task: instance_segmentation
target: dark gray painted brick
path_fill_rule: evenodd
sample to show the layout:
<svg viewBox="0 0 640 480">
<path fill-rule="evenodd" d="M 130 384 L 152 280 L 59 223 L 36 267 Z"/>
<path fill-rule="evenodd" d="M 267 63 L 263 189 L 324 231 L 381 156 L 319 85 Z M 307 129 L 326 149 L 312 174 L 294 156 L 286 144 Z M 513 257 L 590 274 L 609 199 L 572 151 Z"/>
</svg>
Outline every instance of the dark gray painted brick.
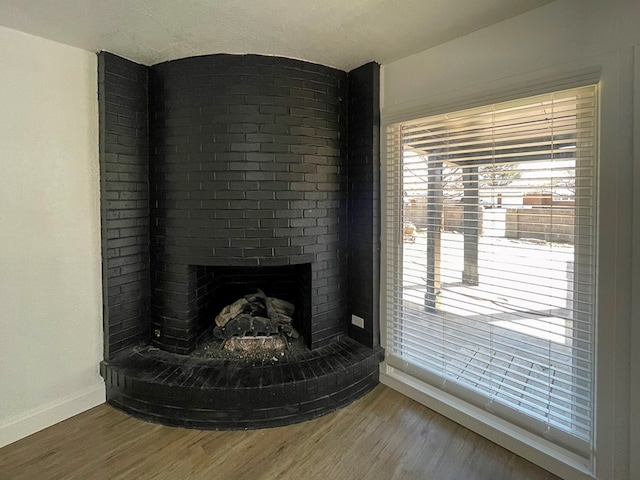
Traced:
<svg viewBox="0 0 640 480">
<path fill-rule="evenodd" d="M 103 221 L 117 222 L 104 230 L 112 275 L 120 274 L 107 289 L 108 295 L 123 295 L 122 288 L 140 282 L 140 289 L 130 288 L 130 295 L 143 295 L 151 277 L 151 304 L 142 301 L 139 309 L 131 296 L 126 313 L 146 308 L 153 328 L 167 329 L 159 345 L 176 352 L 188 352 L 201 329 L 194 295 L 197 273 L 206 265 L 262 266 L 312 263 L 313 312 L 307 339 L 312 347 L 324 346 L 347 331 L 347 314 L 353 309 L 371 306 L 371 279 L 363 279 L 365 262 L 380 266 L 375 256 L 377 213 L 376 207 L 378 174 L 370 159 L 376 136 L 370 136 L 371 123 L 377 124 L 375 108 L 365 108 L 377 99 L 376 69 L 348 74 L 328 67 L 277 57 L 214 55 L 167 62 L 147 69 L 105 53 L 111 60 L 108 78 L 114 77 L 110 90 L 103 92 L 106 143 L 103 158 L 105 166 L 104 206 L 110 212 Z M 361 284 L 365 306 L 346 300 L 353 282 Z M 361 236 L 365 247 L 354 249 L 354 266 L 347 249 Z M 136 262 L 145 258 L 150 253 L 151 268 L 136 271 Z M 158 274 L 163 271 L 181 273 L 169 283 Z M 163 297 L 172 298 L 180 305 L 166 306 Z M 358 197 L 357 203 L 347 191 L 347 184 Z M 147 73 L 150 115 L 147 119 Z M 347 130 L 347 97 L 351 124 Z M 362 208 L 363 217 L 354 214 L 356 208 Z M 187 292 L 187 298 L 172 293 Z M 371 337 L 377 335 L 372 325 Z"/>
<path fill-rule="evenodd" d="M 348 167 L 349 187 L 347 204 L 348 214 L 348 246 L 349 258 L 348 265 L 349 313 L 357 315 L 365 319 L 365 329 L 349 325 L 350 336 L 371 346 L 379 346 L 379 320 L 380 254 L 380 200 L 379 101 L 379 65 L 372 62 L 349 72 L 349 90 Z"/>
<path fill-rule="evenodd" d="M 150 273 L 149 254 L 149 183 L 147 81 L 148 68 L 107 53 L 101 52 L 99 56 L 100 145 L 101 170 L 103 266 L 105 278 L 103 295 L 105 335 L 105 355 L 106 359 L 121 349 L 145 339 L 149 326 L 149 277 Z"/>
</svg>

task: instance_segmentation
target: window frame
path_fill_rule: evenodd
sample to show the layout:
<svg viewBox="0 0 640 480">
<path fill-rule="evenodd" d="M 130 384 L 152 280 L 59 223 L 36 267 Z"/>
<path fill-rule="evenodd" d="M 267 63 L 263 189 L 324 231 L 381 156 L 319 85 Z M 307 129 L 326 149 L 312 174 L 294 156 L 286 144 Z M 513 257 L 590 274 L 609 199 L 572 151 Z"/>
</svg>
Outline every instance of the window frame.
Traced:
<svg viewBox="0 0 640 480">
<path fill-rule="evenodd" d="M 457 306 L 454 310 L 467 308 L 464 305 L 468 306 L 470 314 L 475 308 L 465 303 L 460 303 L 461 299 L 455 300 L 448 296 L 446 292 L 452 293 L 445 284 L 442 285 L 442 290 L 440 293 L 440 286 L 435 289 L 439 291 L 432 293 L 433 297 L 430 297 L 434 303 L 433 310 L 429 310 L 429 306 L 425 308 L 429 311 L 423 314 L 406 304 L 404 299 L 398 297 L 404 290 L 403 279 L 405 275 L 413 276 L 417 275 L 416 267 L 421 261 L 423 254 L 428 255 L 429 248 L 427 247 L 427 251 L 415 250 L 415 248 L 407 248 L 407 244 L 401 240 L 401 227 L 403 222 L 412 221 L 422 222 L 423 227 L 425 221 L 429 223 L 426 212 L 421 211 L 421 213 L 413 215 L 410 219 L 405 216 L 400 220 L 396 214 L 388 217 L 393 225 L 389 231 L 388 244 L 393 246 L 394 252 L 392 265 L 387 264 L 390 271 L 393 270 L 387 280 L 389 287 L 388 293 L 390 297 L 389 302 L 395 308 L 390 308 L 388 312 L 389 318 L 389 330 L 384 332 L 393 338 L 393 342 L 387 343 L 386 347 L 388 351 L 387 360 L 389 364 L 407 372 L 411 372 L 418 377 L 439 386 L 448 392 L 459 391 L 461 397 L 464 398 L 480 407 L 490 402 L 491 408 L 486 409 L 495 411 L 497 416 L 504 418 L 510 418 L 514 424 L 520 424 L 524 427 L 538 432 L 538 435 L 542 435 L 549 440 L 553 438 L 557 445 L 562 443 L 572 450 L 583 452 L 584 456 L 589 456 L 592 449 L 593 428 L 591 423 L 592 415 L 589 415 L 589 420 L 584 424 L 579 421 L 571 429 L 567 429 L 567 425 L 561 426 L 561 423 L 554 424 L 554 421 L 568 421 L 557 412 L 555 414 L 550 410 L 546 411 L 546 420 L 540 416 L 545 416 L 543 409 L 537 409 L 534 403 L 528 404 L 532 407 L 531 409 L 518 407 L 514 397 L 502 397 L 498 394 L 506 392 L 507 395 L 514 393 L 508 383 L 503 384 L 504 389 L 499 392 L 495 389 L 503 388 L 497 385 L 502 383 L 499 379 L 496 383 L 491 384 L 491 394 L 487 391 L 479 391 L 473 386 L 475 375 L 470 371 L 460 372 L 462 379 L 459 384 L 456 380 L 451 381 L 449 375 L 453 374 L 449 367 L 455 369 L 457 353 L 451 351 L 450 348 L 456 348 L 454 344 L 463 349 L 477 347 L 481 349 L 488 348 L 493 354 L 503 352 L 500 354 L 506 356 L 501 358 L 508 358 L 509 345 L 515 347 L 514 340 L 509 340 L 509 336 L 508 331 L 513 332 L 513 330 L 503 330 L 501 326 L 497 326 L 495 332 L 490 327 L 491 334 L 482 330 L 485 321 L 490 323 L 492 314 L 482 314 L 477 311 L 476 315 L 481 316 L 486 320 L 476 323 L 477 320 L 469 320 L 470 324 L 467 324 L 465 319 L 457 316 L 460 315 L 465 316 L 465 313 L 453 313 L 447 308 L 447 304 L 450 308 L 453 304 L 449 304 L 452 300 Z M 489 164 L 494 165 L 495 159 L 490 159 L 487 157 L 492 147 L 487 142 L 491 141 L 486 139 L 478 140 L 478 122 L 482 122 L 486 131 L 493 132 L 494 127 L 498 129 L 504 128 L 508 128 L 508 135 L 502 134 L 500 142 L 501 146 L 495 147 L 498 149 L 495 153 L 500 156 L 509 152 L 509 142 L 516 142 L 521 145 L 530 145 L 526 142 L 530 142 L 529 136 L 533 131 L 538 135 L 542 134 L 540 129 L 544 122 L 548 122 L 552 123 L 556 121 L 560 122 L 554 132 L 549 135 L 557 135 L 561 132 L 567 132 L 569 127 L 564 121 L 563 115 L 567 115 L 568 111 L 566 106 L 576 102 L 575 109 L 581 109 L 586 115 L 587 124 L 591 123 L 591 117 L 595 123 L 594 126 L 578 126 L 580 121 L 577 117 L 575 127 L 577 135 L 578 129 L 582 130 L 583 128 L 592 133 L 588 139 L 593 141 L 595 148 L 590 149 L 594 152 L 596 162 L 592 167 L 588 167 L 591 176 L 596 180 L 598 176 L 597 165 L 597 145 L 595 145 L 597 138 L 596 134 L 598 129 L 596 118 L 597 112 L 598 84 L 576 89 L 567 89 L 560 91 L 555 91 L 550 94 L 523 97 L 514 102 L 504 102 L 491 104 L 477 109 L 456 111 L 444 116 L 439 115 L 434 117 L 416 119 L 415 121 L 406 122 L 392 125 L 389 129 L 389 134 L 393 137 L 387 139 L 393 141 L 393 154 L 394 164 L 388 166 L 387 171 L 393 174 L 394 183 L 387 183 L 387 192 L 393 192 L 391 207 L 396 207 L 400 200 L 397 196 L 406 197 L 407 193 L 411 188 L 416 186 L 415 179 L 416 178 L 409 176 L 410 184 L 405 183 L 407 172 L 411 170 L 412 161 L 407 159 L 407 146 L 405 142 L 429 142 L 432 147 L 437 149 L 452 148 L 456 151 L 463 146 L 469 145 L 467 142 L 475 141 L 479 143 L 474 143 L 474 150 L 483 148 L 482 152 L 478 153 L 479 157 Z M 575 252 L 572 259 L 576 262 L 576 274 L 583 269 L 596 271 L 596 266 L 597 259 L 589 253 L 592 249 L 596 250 L 596 238 L 591 236 L 591 231 L 595 232 L 597 228 L 597 211 L 587 206 L 588 215 L 592 215 L 592 219 L 589 223 L 593 222 L 593 227 L 586 227 L 586 232 L 576 223 L 576 243 L 574 244 Z M 489 275 L 485 279 L 478 284 L 477 269 L 475 275 L 475 281 L 469 272 L 465 273 L 469 276 L 466 281 L 468 285 L 473 285 L 472 289 L 477 287 L 481 290 L 500 284 L 502 289 L 511 289 L 511 296 L 505 291 L 502 293 L 507 296 L 517 303 L 520 299 L 521 302 L 524 298 L 519 288 L 524 292 L 534 287 L 535 281 L 530 285 L 530 279 L 526 278 L 522 278 L 518 281 L 526 282 L 521 284 L 510 283 L 507 285 L 495 281 L 500 275 L 492 277 L 491 272 L 495 273 L 500 270 L 499 262 L 491 267 L 487 265 L 482 266 L 485 275 Z M 577 386 L 583 381 L 590 385 L 588 397 L 585 397 L 586 407 L 591 413 L 593 386 L 592 381 L 594 366 L 590 353 L 592 346 L 590 339 L 592 334 L 588 333 L 584 347 L 586 357 L 586 368 L 589 373 L 584 377 L 580 374 L 570 380 L 565 379 L 559 381 L 566 387 L 565 380 L 569 382 L 573 386 Z M 535 172 L 542 172 L 541 168 L 543 164 L 540 164 L 541 161 L 549 162 L 553 161 L 553 153 L 562 155 L 561 147 L 562 139 L 554 140 L 553 137 L 548 140 L 555 146 L 551 148 L 554 152 L 552 153 L 546 149 L 530 154 L 535 157 L 544 157 L 549 156 L 547 160 L 530 158 L 518 161 L 517 166 L 523 166 L 532 161 L 535 166 Z M 543 361 L 538 350 L 540 348 L 545 349 L 543 345 L 539 344 L 537 340 L 532 340 L 532 343 L 523 343 L 518 350 L 519 361 L 517 362 L 520 367 L 515 370 L 510 370 L 512 376 L 523 365 L 520 361 L 527 359 L 536 364 L 539 361 Z M 446 328 L 453 336 L 446 335 L 446 341 L 443 337 L 441 344 L 437 339 L 430 339 L 428 333 L 422 333 L 427 336 L 420 337 L 434 348 L 427 351 L 423 351 L 424 346 L 419 338 L 413 339 L 416 331 L 431 331 L 438 330 L 438 326 L 442 321 Z M 427 270 L 426 274 L 428 278 L 432 278 L 431 284 L 428 279 L 425 286 L 429 292 L 429 284 L 433 290 L 439 280 L 440 275 L 446 276 L 449 275 L 461 275 L 463 283 L 466 274 L 461 270 L 455 273 L 451 270 L 440 270 L 440 265 L 438 261 L 434 264 L 428 261 L 435 270 Z M 592 183 L 585 178 L 587 182 L 586 192 L 590 197 L 581 197 L 581 201 L 577 200 L 575 205 L 571 209 L 576 214 L 584 208 L 584 201 L 586 200 L 588 205 L 591 205 L 589 199 L 593 196 L 594 201 L 596 190 L 590 186 Z M 524 115 L 529 115 L 533 113 L 536 119 L 534 125 L 530 125 L 527 130 L 521 129 L 514 131 L 510 129 L 518 123 L 504 123 L 507 122 L 519 122 L 527 120 L 529 117 L 523 116 L 522 111 L 518 111 L 519 108 L 524 108 L 527 113 Z M 543 119 L 539 118 L 539 112 L 531 112 L 530 108 L 542 108 L 537 106 L 541 102 L 548 102 L 547 107 L 552 109 L 557 105 L 559 113 L 555 114 L 553 113 L 549 114 L 550 118 Z M 573 315 L 581 316 L 585 315 L 578 306 L 576 311 L 572 302 L 570 306 L 563 303 L 561 308 L 568 308 L 566 313 L 559 315 L 568 315 L 570 310 L 573 319 L 572 322 L 582 322 Z M 462 252 L 455 249 L 447 252 L 446 247 L 443 247 L 442 256 L 443 262 L 445 262 L 445 257 L 450 259 L 454 258 L 458 260 L 462 261 Z M 419 175 L 431 175 L 428 173 L 424 173 L 424 170 L 420 170 L 417 178 L 419 179 L 419 189 L 423 190 L 426 188 L 431 189 L 431 180 L 427 180 Z M 442 160 L 434 159 L 423 159 L 417 163 L 419 169 L 432 168 L 432 162 L 442 162 Z M 532 255 L 532 246 L 525 244 L 514 244 L 509 248 L 520 249 L 521 247 L 524 256 Z M 579 356 L 582 349 L 573 350 L 571 346 L 568 351 L 564 351 L 563 355 L 570 355 L 573 362 L 580 362 Z M 580 334 L 584 335 L 585 330 L 578 326 L 576 331 L 571 326 L 571 332 L 567 335 L 574 341 L 578 340 Z M 536 401 L 540 399 L 535 392 L 526 393 L 523 389 L 522 394 L 523 401 Z M 462 143 L 458 144 L 455 140 L 450 143 L 444 140 L 449 132 L 449 128 L 454 128 L 454 135 L 459 135 L 462 137 L 455 137 Z M 582 169 L 579 167 L 581 160 L 584 164 L 585 157 L 580 158 L 577 154 L 573 160 L 576 164 L 570 167 L 575 172 Z M 423 127 L 431 127 L 433 124 L 442 129 L 436 133 L 428 133 L 419 131 Z M 492 335 L 495 333 L 496 337 L 496 350 L 484 342 L 489 340 L 487 335 Z M 476 331 L 477 335 L 472 334 L 470 338 L 465 339 L 463 331 L 467 328 L 475 329 L 476 327 L 480 330 Z M 578 294 L 574 287 L 574 283 L 566 284 L 565 287 L 571 290 L 561 291 L 565 294 L 572 292 L 572 297 Z M 582 317 L 582 320 L 587 320 L 589 325 L 595 325 L 595 312 L 587 314 L 587 318 Z M 577 282 L 592 286 L 592 278 L 595 278 L 591 274 L 587 274 L 583 282 Z M 563 214 L 550 209 L 546 212 L 556 220 Z M 495 120 L 499 124 L 494 126 L 494 119 L 493 115 L 497 110 L 499 116 L 502 110 L 506 113 L 506 117 L 499 117 Z M 443 361 L 450 366 L 440 370 L 437 363 L 442 354 Z M 498 370 L 501 368 L 495 364 L 485 359 L 493 366 L 488 367 L 490 371 L 494 372 L 499 376 Z M 482 201 L 473 196 L 470 201 L 473 202 L 473 206 L 479 208 Z M 577 432 L 582 428 L 590 433 L 588 440 Z M 563 350 L 563 347 L 555 349 L 550 346 L 548 354 L 551 355 L 553 350 L 557 354 Z M 452 158 L 448 159 L 455 164 L 457 160 L 462 161 L 456 165 L 464 164 L 465 159 L 461 157 L 457 159 Z M 534 375 L 528 379 L 536 383 L 543 380 Z M 567 392 L 557 391 L 552 396 L 557 399 L 557 395 L 565 395 Z M 443 301 L 443 309 L 436 307 L 435 302 Z M 447 201 L 440 199 L 438 204 L 442 207 Z M 520 157 L 509 158 L 509 165 Z M 585 227 L 584 221 L 579 220 L 580 216 L 576 216 L 576 221 L 582 222 L 582 227 Z M 410 360 L 404 360 L 411 357 L 415 358 L 417 363 L 415 364 Z M 414 332 L 414 334 L 409 334 L 405 337 L 405 330 Z M 422 361 L 426 362 L 424 367 L 417 366 Z M 457 247 L 460 247 L 460 239 L 455 240 Z M 467 243 L 465 239 L 465 260 L 467 252 Z M 440 185 L 445 189 L 449 187 L 444 186 L 447 180 L 442 179 L 445 183 Z M 443 233 L 442 242 L 446 243 L 445 236 L 447 234 Z M 487 375 L 492 376 L 492 373 L 483 372 L 481 375 Z M 408 302 L 419 302 L 415 297 Z M 483 242 L 478 235 L 475 241 Z M 473 195 L 478 195 L 479 190 L 474 190 Z M 403 208 L 400 216 L 407 213 Z M 589 302 L 595 310 L 596 305 L 592 302 Z M 594 115 L 594 117 L 587 116 L 591 111 Z M 443 156 L 451 155 L 455 156 L 455 154 L 450 154 L 442 153 Z M 544 301 L 538 306 L 542 308 L 542 304 L 546 305 Z M 407 310 L 406 316 L 400 311 L 404 311 Z M 573 140 L 578 143 L 578 136 Z M 457 185 L 452 188 L 463 188 Z M 464 270 L 466 271 L 467 265 L 465 262 Z M 436 243 L 439 245 L 440 241 L 436 239 Z M 409 258 L 409 264 L 404 261 Z M 573 408 L 578 408 L 577 402 Z M 574 95 L 578 95 L 577 99 L 574 99 Z M 537 136 L 535 142 L 540 141 Z M 531 143 L 531 147 L 538 144 Z M 482 237 L 487 241 L 489 237 Z M 556 304 L 556 308 L 560 307 L 560 304 Z M 482 188 L 476 185 L 475 189 Z M 583 251 L 586 245 L 587 252 Z M 557 257 L 554 261 L 560 262 Z M 560 263 L 554 266 L 561 267 Z M 585 258 L 578 261 L 581 256 Z M 454 241 L 450 237 L 449 242 Z M 432 254 L 436 255 L 432 248 Z M 479 268 L 477 262 L 475 268 Z M 462 268 L 459 264 L 456 268 Z M 493 272 L 492 268 L 498 268 Z M 476 263 L 478 257 L 476 252 Z M 476 249 L 479 247 L 476 242 Z M 429 368 L 426 364 L 432 365 Z M 554 297 L 557 301 L 559 297 Z M 562 209 L 567 207 L 558 207 Z M 535 302 L 538 300 L 530 300 Z M 552 341 L 551 344 L 556 345 Z M 501 398 L 505 398 L 504 402 Z M 545 127 L 548 124 L 544 123 Z M 411 152 L 408 156 L 411 157 Z M 423 161 L 426 166 L 423 166 Z M 493 235 L 488 236 L 493 238 Z M 591 291 L 588 286 L 588 291 Z M 476 325 L 470 327 L 469 325 Z M 441 348 L 445 350 L 440 351 Z M 556 407 L 559 405 L 555 403 Z M 483 333 L 480 333 L 481 329 Z M 386 153 L 391 154 L 391 152 Z"/>
<path fill-rule="evenodd" d="M 618 129 L 620 87 L 616 81 L 620 74 L 619 59 L 613 54 L 527 73 L 462 90 L 423 98 L 416 102 L 386 106 L 382 101 L 381 123 L 382 185 L 387 183 L 386 167 L 388 163 L 386 131 L 388 126 L 405 121 L 560 90 L 599 83 L 599 127 L 598 138 L 600 170 L 598 179 L 599 215 L 603 220 L 598 225 L 598 255 L 600 266 L 596 282 L 597 299 L 596 352 L 594 452 L 588 462 L 544 440 L 534 439 L 525 431 L 489 416 L 484 412 L 447 394 L 437 391 L 426 384 L 395 369 L 384 362 L 381 366 L 381 382 L 404 393 L 444 415 L 533 462 L 559 475 L 579 478 L 612 477 L 615 470 L 615 437 L 616 363 L 624 359 L 624 352 L 618 352 L 615 347 L 620 340 L 616 336 L 615 325 L 625 321 L 630 302 L 623 292 L 616 291 L 616 282 L 628 280 L 621 256 L 630 249 L 623 241 L 631 237 L 631 228 L 624 215 L 611 215 L 622 205 L 617 193 L 620 188 L 629 188 L 632 180 L 623 176 L 628 166 L 624 160 L 619 158 L 620 140 Z M 386 265 L 381 263 L 381 339 L 383 348 L 387 343 L 386 332 Z M 387 210 L 383 207 L 381 213 L 381 250 L 383 258 L 392 253 L 387 244 Z M 383 206 L 388 203 L 384 187 L 381 194 Z"/>
</svg>

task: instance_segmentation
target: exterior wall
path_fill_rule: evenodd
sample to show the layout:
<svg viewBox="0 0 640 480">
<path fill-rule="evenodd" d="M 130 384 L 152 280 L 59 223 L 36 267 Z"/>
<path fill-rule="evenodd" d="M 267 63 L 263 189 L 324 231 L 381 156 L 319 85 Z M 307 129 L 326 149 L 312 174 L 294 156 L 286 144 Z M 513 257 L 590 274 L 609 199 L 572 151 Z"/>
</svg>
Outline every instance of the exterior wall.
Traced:
<svg viewBox="0 0 640 480">
<path fill-rule="evenodd" d="M 0 125 L 0 143 L 2 147 L 0 202 L 0 326 L 0 447 L 104 402 L 104 385 L 98 369 L 102 354 L 98 140 L 97 67 L 95 54 L 0 27 Z"/>
<path fill-rule="evenodd" d="M 442 213 L 443 231 L 450 232 L 464 232 L 464 205 L 457 203 L 450 203 L 442 205 Z M 427 212 L 427 197 L 416 197 L 412 203 L 405 207 L 404 215 L 407 220 L 418 228 L 426 228 L 428 215 Z M 478 207 L 478 234 L 482 234 L 482 225 L 484 213 L 483 209 Z"/>
<path fill-rule="evenodd" d="M 553 242 L 562 242 L 573 243 L 575 238 L 575 217 L 573 209 L 563 209 L 546 207 L 532 208 L 518 209 L 507 209 L 506 214 L 505 236 L 508 238 L 531 238 Z"/>
</svg>

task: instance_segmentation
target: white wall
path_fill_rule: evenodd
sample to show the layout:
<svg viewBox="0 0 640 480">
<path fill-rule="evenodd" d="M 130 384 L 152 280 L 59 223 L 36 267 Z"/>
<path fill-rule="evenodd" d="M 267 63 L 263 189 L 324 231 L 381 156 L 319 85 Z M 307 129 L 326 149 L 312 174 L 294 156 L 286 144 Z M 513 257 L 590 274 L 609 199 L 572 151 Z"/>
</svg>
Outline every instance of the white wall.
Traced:
<svg viewBox="0 0 640 480">
<path fill-rule="evenodd" d="M 99 363 L 102 358 L 102 331 L 97 92 L 97 63 L 95 54 L 0 27 L 0 447 L 104 401 L 104 385 L 99 374 Z"/>
<path fill-rule="evenodd" d="M 548 81 L 557 82 L 563 77 L 596 70 L 601 71 L 601 128 L 600 243 L 600 296 L 598 340 L 601 354 L 598 360 L 598 406 L 596 458 L 597 478 L 608 479 L 640 478 L 640 368 L 638 364 L 640 345 L 640 301 L 632 302 L 632 295 L 640 296 L 640 275 L 638 257 L 640 253 L 640 238 L 633 239 L 631 225 L 636 221 L 636 237 L 640 232 L 640 193 L 633 197 L 633 187 L 640 188 L 640 152 L 633 152 L 634 82 L 636 90 L 636 105 L 640 107 L 640 67 L 634 72 L 634 46 L 640 45 L 640 0 L 560 0 L 543 7 L 439 46 L 383 66 L 381 101 L 383 123 L 397 121 L 416 115 L 428 115 L 461 105 L 478 104 L 512 90 L 527 90 Z M 634 271 L 630 260 L 632 252 L 636 258 Z"/>
</svg>

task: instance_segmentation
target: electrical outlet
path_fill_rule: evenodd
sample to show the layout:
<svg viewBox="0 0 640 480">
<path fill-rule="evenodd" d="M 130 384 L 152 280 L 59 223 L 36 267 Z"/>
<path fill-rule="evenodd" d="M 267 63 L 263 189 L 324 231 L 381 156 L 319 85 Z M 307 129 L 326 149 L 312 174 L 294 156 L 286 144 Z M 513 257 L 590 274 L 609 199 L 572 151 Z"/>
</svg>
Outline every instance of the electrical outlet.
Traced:
<svg viewBox="0 0 640 480">
<path fill-rule="evenodd" d="M 353 315 L 352 313 L 351 320 L 352 324 L 361 328 L 364 328 L 364 319 L 356 315 Z"/>
</svg>

